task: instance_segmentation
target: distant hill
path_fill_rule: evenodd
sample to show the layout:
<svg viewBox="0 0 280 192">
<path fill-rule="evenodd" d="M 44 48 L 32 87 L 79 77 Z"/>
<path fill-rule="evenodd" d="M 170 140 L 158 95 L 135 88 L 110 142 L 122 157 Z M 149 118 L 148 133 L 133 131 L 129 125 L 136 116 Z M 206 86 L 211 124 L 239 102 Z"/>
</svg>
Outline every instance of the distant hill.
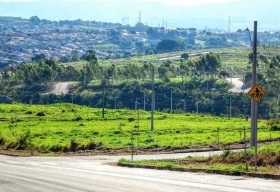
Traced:
<svg viewBox="0 0 280 192">
<path fill-rule="evenodd" d="M 280 1 L 272 0 L 237 0 L 228 4 L 216 4 L 191 7 L 168 6 L 168 5 L 153 2 L 140 3 L 140 1 L 132 0 L 109 0 L 76 1 L 58 0 L 60 1 L 34 0 L 33 2 L 19 3 L 4 3 L 0 1 L 0 11 L 1 15 L 12 16 L 19 16 L 29 18 L 30 16 L 37 15 L 42 18 L 59 20 L 60 19 L 78 19 L 78 18 L 90 20 L 120 22 L 122 21 L 122 17 L 129 17 L 130 24 L 135 24 L 138 19 L 138 11 L 142 11 L 142 19 L 144 23 L 155 26 L 162 25 L 164 19 L 170 27 L 196 27 L 201 29 L 208 28 L 213 28 L 228 29 L 228 16 L 231 16 L 232 20 L 232 26 L 233 30 L 240 28 L 252 27 L 252 21 L 256 20 L 260 20 L 260 27 L 264 30 L 280 30 L 280 22 L 278 19 L 278 8 L 280 5 Z"/>
</svg>

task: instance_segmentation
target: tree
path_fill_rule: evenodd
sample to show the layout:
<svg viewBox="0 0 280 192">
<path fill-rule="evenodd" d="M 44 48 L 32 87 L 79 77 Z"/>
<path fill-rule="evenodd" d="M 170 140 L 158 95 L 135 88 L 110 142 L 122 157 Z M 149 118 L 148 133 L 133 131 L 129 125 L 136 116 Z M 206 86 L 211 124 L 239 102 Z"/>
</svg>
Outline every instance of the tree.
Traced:
<svg viewBox="0 0 280 192">
<path fill-rule="evenodd" d="M 207 69 L 206 67 L 207 71 L 209 71 L 213 76 L 221 67 L 221 61 L 220 57 L 217 53 L 209 52 L 211 53 L 206 54 L 206 65 Z"/>
<path fill-rule="evenodd" d="M 209 52 L 211 53 L 207 53 L 205 56 L 201 56 L 197 62 L 196 63 L 196 70 L 202 73 L 208 72 L 212 74 L 213 76 L 221 67 L 221 61 L 220 57 L 217 53 Z"/>
<path fill-rule="evenodd" d="M 187 60 L 189 59 L 189 54 L 187 53 L 183 53 L 182 55 L 181 53 L 181 58 Z"/>
<path fill-rule="evenodd" d="M 31 59 L 32 61 L 38 63 L 43 60 L 46 59 L 46 55 L 44 54 L 38 54 L 34 55 Z"/>
<path fill-rule="evenodd" d="M 155 29 L 151 27 L 149 28 L 148 28 L 146 32 L 149 38 L 152 39 L 156 39 L 160 37 L 160 33 Z"/>
<path fill-rule="evenodd" d="M 132 53 L 126 52 L 123 54 L 123 58 L 129 58 L 133 55 L 130 54 Z"/>
<path fill-rule="evenodd" d="M 88 50 L 83 57 L 84 59 L 90 63 L 95 64 L 97 64 L 97 59 L 96 54 L 94 50 Z"/>
<path fill-rule="evenodd" d="M 156 49 L 158 52 L 162 52 L 175 51 L 182 50 L 182 45 L 177 41 L 175 40 L 165 39 L 163 40 L 162 40 L 157 44 Z"/>
<path fill-rule="evenodd" d="M 252 52 L 248 54 L 249 64 L 252 64 L 253 63 L 253 59 L 254 55 Z"/>
<path fill-rule="evenodd" d="M 35 24 L 36 25 L 41 23 L 41 21 L 39 17 L 37 16 L 32 16 L 32 18 L 31 16 L 29 20 L 31 24 Z"/>
<path fill-rule="evenodd" d="M 72 66 L 67 66 L 63 71 L 63 73 L 62 73 L 60 78 L 64 80 L 72 81 L 74 80 L 78 80 L 79 78 L 79 74 L 77 70 Z"/>
<path fill-rule="evenodd" d="M 143 52 L 144 47 L 144 43 L 141 41 L 139 41 L 135 43 L 135 45 L 138 51 Z"/>
</svg>

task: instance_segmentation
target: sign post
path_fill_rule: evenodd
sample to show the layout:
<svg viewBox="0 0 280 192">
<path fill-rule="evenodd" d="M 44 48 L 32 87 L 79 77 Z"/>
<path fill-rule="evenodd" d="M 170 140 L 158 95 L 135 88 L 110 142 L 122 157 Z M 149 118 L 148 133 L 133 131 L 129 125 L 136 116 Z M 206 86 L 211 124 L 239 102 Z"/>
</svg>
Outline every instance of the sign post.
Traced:
<svg viewBox="0 0 280 192">
<path fill-rule="evenodd" d="M 257 172 L 257 104 L 253 98 L 251 100 L 251 137 L 250 144 L 251 142 L 251 147 L 255 147 L 255 172 Z M 252 85 L 255 86 L 257 82 L 257 61 L 258 63 L 257 56 L 257 21 L 255 21 L 254 24 L 254 30 L 253 47 L 253 54 L 252 73 Z"/>
<path fill-rule="evenodd" d="M 252 97 L 251 104 L 251 141 L 250 139 L 251 146 L 256 147 L 257 145 L 257 104 L 253 98 Z M 257 82 L 257 21 L 255 21 L 254 24 L 254 30 L 253 47 L 253 55 L 252 72 L 252 84 L 253 88 L 256 84 Z"/>
<path fill-rule="evenodd" d="M 252 100 L 252 115 L 251 126 L 252 124 L 251 133 L 251 146 L 254 146 L 255 148 L 255 173 L 257 170 L 257 104 L 265 95 L 266 94 L 264 89 L 258 84 L 255 84 L 252 88 L 248 93 Z"/>
</svg>

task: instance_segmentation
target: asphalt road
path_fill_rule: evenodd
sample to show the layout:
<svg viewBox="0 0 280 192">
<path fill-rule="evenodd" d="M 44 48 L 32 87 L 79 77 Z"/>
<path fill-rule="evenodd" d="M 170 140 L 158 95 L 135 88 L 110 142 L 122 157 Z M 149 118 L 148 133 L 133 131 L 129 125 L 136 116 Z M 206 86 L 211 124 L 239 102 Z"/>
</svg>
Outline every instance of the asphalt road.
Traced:
<svg viewBox="0 0 280 192">
<path fill-rule="evenodd" d="M 65 192 L 84 192 L 88 191 L 103 192 L 185 192 L 220 192 L 224 191 L 231 192 L 273 192 L 280 191 L 280 182 L 271 180 L 230 176 L 214 175 L 199 173 L 187 173 L 166 171 L 142 169 L 117 167 L 109 164 L 118 160 L 121 156 L 116 157 L 108 156 L 80 157 L 33 157 L 29 158 L 0 156 L 0 192 L 35 192 L 39 191 L 54 192 L 58 191 Z M 178 158 L 197 154 L 185 154 L 138 156 L 134 159 L 159 159 Z M 208 155 L 208 153 L 199 153 L 199 155 Z M 130 158 L 128 155 L 124 158 Z"/>
</svg>

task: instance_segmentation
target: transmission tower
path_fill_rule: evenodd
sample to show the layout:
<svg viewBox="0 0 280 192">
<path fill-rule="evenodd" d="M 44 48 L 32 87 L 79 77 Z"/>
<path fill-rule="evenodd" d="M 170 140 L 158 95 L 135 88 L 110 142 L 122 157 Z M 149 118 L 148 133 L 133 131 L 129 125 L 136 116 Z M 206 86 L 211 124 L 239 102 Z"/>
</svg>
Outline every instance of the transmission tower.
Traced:
<svg viewBox="0 0 280 192">
<path fill-rule="evenodd" d="M 143 12 L 139 11 L 139 18 L 138 23 L 142 23 L 142 13 Z"/>
</svg>

